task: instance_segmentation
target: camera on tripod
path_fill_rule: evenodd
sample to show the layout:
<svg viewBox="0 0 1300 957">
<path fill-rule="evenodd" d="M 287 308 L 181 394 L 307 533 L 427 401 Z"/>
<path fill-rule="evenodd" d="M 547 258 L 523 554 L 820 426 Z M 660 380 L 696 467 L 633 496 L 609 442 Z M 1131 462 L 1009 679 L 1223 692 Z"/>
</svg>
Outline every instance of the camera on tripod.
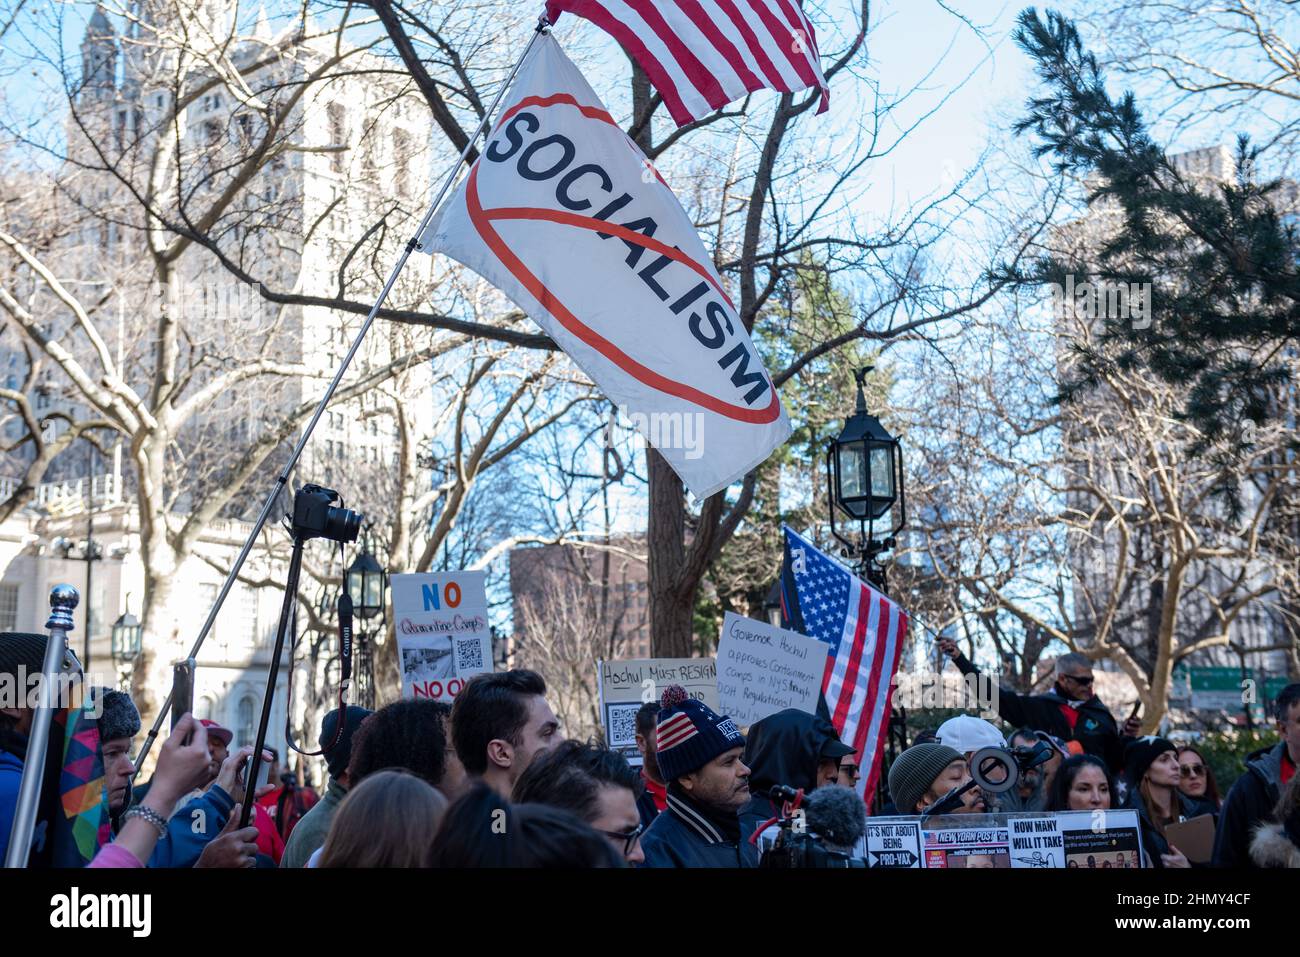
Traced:
<svg viewBox="0 0 1300 957">
<path fill-rule="evenodd" d="M 358 537 L 363 518 L 361 514 L 346 508 L 334 506 L 333 502 L 341 499 L 337 491 L 312 484 L 304 484 L 295 495 L 291 530 L 294 537 L 303 541 L 314 538 L 324 538 L 337 542 L 345 543 L 355 541 Z"/>
</svg>

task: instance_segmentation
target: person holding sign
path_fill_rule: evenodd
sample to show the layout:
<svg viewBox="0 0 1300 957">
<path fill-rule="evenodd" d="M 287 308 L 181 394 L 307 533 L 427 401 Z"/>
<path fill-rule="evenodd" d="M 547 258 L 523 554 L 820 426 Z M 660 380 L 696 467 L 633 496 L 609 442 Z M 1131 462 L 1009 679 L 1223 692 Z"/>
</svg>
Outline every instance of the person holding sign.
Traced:
<svg viewBox="0 0 1300 957">
<path fill-rule="evenodd" d="M 742 837 L 738 812 L 748 799 L 749 768 L 742 761 L 745 739 L 730 717 L 720 716 L 703 703 L 690 698 L 680 685 L 670 685 L 662 696 L 656 738 L 659 767 L 667 784 L 667 810 L 657 816 L 641 841 L 647 867 L 670 868 L 703 867 L 718 868 L 757 867 L 758 851 Z"/>
</svg>

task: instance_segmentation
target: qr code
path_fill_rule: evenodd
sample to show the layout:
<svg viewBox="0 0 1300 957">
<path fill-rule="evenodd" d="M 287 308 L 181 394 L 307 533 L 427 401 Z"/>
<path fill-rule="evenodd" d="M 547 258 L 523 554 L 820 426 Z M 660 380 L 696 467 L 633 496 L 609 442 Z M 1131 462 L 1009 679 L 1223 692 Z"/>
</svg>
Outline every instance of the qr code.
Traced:
<svg viewBox="0 0 1300 957">
<path fill-rule="evenodd" d="M 608 746 L 612 748 L 635 746 L 636 722 L 636 715 L 642 706 L 638 703 L 607 704 Z"/>
<path fill-rule="evenodd" d="M 455 641 L 456 659 L 456 670 L 458 674 L 464 674 L 486 671 L 483 659 L 482 641 L 477 638 Z"/>
</svg>

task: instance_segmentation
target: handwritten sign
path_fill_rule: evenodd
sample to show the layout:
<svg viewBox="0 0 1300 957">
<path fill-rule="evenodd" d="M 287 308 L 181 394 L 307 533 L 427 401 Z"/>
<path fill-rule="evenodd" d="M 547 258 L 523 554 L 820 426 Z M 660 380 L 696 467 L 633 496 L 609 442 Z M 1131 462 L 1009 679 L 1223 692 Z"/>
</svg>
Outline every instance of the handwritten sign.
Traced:
<svg viewBox="0 0 1300 957">
<path fill-rule="evenodd" d="M 816 710 L 829 649 L 827 643 L 728 612 L 724 618 L 717 656 L 717 683 L 721 713 L 728 715 L 739 725 L 746 726 L 777 712 L 792 708 L 812 713 Z"/>
<path fill-rule="evenodd" d="M 485 587 L 485 573 L 481 571 L 459 571 L 447 573 L 404 574 L 391 576 L 392 607 L 402 678 L 403 697 L 450 701 L 457 695 L 469 677 L 492 670 L 493 664 Z"/>
<path fill-rule="evenodd" d="M 644 703 L 659 701 L 665 688 L 674 684 L 682 686 L 689 696 L 701 701 L 715 711 L 719 708 L 715 658 L 682 658 L 678 659 L 634 659 L 597 662 L 597 676 L 601 713 L 607 747 L 621 752 L 635 768 L 643 763 L 635 739 L 635 716 Z"/>
</svg>

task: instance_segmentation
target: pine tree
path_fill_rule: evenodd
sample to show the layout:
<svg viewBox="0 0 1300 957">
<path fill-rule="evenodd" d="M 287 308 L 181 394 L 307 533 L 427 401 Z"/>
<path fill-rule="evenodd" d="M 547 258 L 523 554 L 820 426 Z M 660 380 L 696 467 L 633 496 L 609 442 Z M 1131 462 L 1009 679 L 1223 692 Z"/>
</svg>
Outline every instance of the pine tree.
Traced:
<svg viewBox="0 0 1300 957">
<path fill-rule="evenodd" d="M 1282 204 L 1287 188 L 1281 179 L 1259 180 L 1261 152 L 1244 135 L 1237 138 L 1234 179 L 1209 189 L 1178 169 L 1150 133 L 1132 93 L 1111 97 L 1095 57 L 1087 52 L 1073 23 L 1061 14 L 1028 8 L 1019 15 L 1016 43 L 1030 55 L 1046 88 L 1045 95 L 1031 99 L 1015 131 L 1036 137 L 1035 155 L 1050 157 L 1057 172 L 1080 177 L 1090 184 L 1089 204 L 1111 200 L 1120 214 L 1121 226 L 1082 262 L 1046 256 L 1015 278 L 1026 284 L 1062 283 L 1069 274 L 1112 283 L 1151 283 L 1152 320 L 1144 329 L 1119 318 L 1102 319 L 1096 346 L 1076 349 L 1059 394 L 1063 401 L 1095 385 L 1112 363 L 1124 370 L 1143 368 L 1187 391 L 1183 414 L 1201 431 L 1205 448 L 1219 438 L 1240 435 L 1247 420 L 1258 424 L 1278 412 L 1278 397 L 1291 382 L 1288 361 L 1294 361 L 1300 338 L 1300 239 Z"/>
</svg>

